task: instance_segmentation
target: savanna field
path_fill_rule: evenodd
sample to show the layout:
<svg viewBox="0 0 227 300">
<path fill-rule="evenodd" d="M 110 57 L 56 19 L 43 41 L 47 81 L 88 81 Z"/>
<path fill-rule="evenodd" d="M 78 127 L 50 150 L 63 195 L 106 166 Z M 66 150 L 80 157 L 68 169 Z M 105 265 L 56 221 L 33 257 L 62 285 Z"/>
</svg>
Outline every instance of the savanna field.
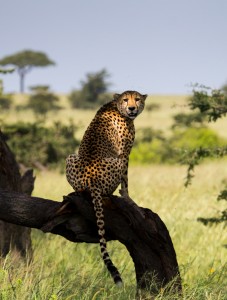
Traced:
<svg viewBox="0 0 227 300">
<path fill-rule="evenodd" d="M 226 187 L 227 177 L 227 159 L 207 160 L 195 168 L 195 176 L 190 187 L 184 188 L 187 166 L 176 164 L 139 164 L 132 161 L 129 166 L 129 193 L 132 199 L 139 205 L 150 209 L 158 214 L 166 225 L 170 233 L 176 253 L 183 283 L 184 299 L 197 299 L 222 300 L 227 299 L 227 239 L 226 228 L 223 223 L 218 225 L 206 226 L 196 220 L 200 217 L 212 217 L 224 209 L 224 203 L 216 201 L 219 192 Z M 34 258 L 31 264 L 26 264 L 11 255 L 1 260 L 0 271 L 0 300 L 14 299 L 19 300 L 25 300 L 96 299 L 135 299 L 136 283 L 133 263 L 127 251 L 119 242 L 109 242 L 108 247 L 112 260 L 122 274 L 124 285 L 122 289 L 115 287 L 101 260 L 99 246 L 97 245 L 71 243 L 63 238 L 33 230 L 32 235 Z M 162 131 L 167 137 L 170 133 L 174 114 L 185 111 L 186 96 L 153 96 L 148 97 L 147 104 L 158 104 L 159 108 L 154 110 L 145 110 L 135 121 L 136 130 L 148 127 Z M 32 195 L 61 201 L 63 195 L 70 193 L 72 189 L 67 182 L 64 173 L 57 168 L 51 168 L 43 171 L 35 170 L 36 182 Z M 49 113 L 44 126 L 50 126 L 57 121 L 67 124 L 72 121 L 78 128 L 75 133 L 77 139 L 81 139 L 84 131 L 96 112 L 91 110 L 79 110 L 70 108 L 66 96 L 60 96 L 60 104 L 63 108 L 57 112 Z M 35 122 L 34 115 L 31 110 L 16 110 L 16 105 L 27 101 L 26 96 L 19 95 L 14 98 L 11 110 L 0 113 L 0 119 L 6 123 L 21 121 Z M 223 139 L 227 139 L 226 118 L 208 125 Z M 161 290 L 156 299 L 178 299 L 174 296 L 164 296 Z"/>
</svg>

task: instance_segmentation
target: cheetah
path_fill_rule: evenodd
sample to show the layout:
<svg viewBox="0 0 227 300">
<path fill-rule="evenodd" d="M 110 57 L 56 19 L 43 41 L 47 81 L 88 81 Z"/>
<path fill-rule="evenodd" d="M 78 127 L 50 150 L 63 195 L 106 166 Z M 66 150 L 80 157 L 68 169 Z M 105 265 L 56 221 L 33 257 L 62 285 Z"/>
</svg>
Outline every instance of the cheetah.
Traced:
<svg viewBox="0 0 227 300">
<path fill-rule="evenodd" d="M 147 96 L 135 91 L 126 91 L 120 94 L 115 94 L 112 101 L 103 105 L 98 111 L 86 131 L 84 135 L 77 154 L 70 154 L 66 160 L 66 176 L 69 183 L 76 192 L 89 191 L 91 196 L 97 221 L 98 232 L 102 258 L 115 283 L 121 286 L 122 282 L 121 277 L 117 269 L 113 264 L 107 251 L 107 243 L 105 237 L 103 203 L 103 198 L 113 193 L 121 183 L 120 194 L 124 197 L 130 199 L 128 195 L 128 164 L 129 156 L 135 137 L 135 129 L 133 121 L 143 110 L 145 105 L 145 100 Z"/>
</svg>

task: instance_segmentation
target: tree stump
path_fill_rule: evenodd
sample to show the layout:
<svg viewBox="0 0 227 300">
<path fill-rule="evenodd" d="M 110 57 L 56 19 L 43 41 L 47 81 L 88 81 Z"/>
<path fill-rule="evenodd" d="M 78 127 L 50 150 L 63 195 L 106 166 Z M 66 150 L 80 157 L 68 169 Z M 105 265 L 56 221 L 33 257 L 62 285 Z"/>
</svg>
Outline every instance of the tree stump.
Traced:
<svg viewBox="0 0 227 300">
<path fill-rule="evenodd" d="M 27 170 L 23 176 L 20 175 L 19 168 L 13 154 L 10 150 L 5 141 L 5 137 L 0 130 L 0 188 L 6 190 L 10 191 L 23 192 L 31 195 L 32 191 L 34 187 L 34 183 L 33 170 Z M 30 260 L 32 256 L 32 247 L 30 233 L 31 233 L 31 229 L 12 224 L 6 222 L 0 221 L 0 256 L 4 257 L 8 254 L 10 250 L 16 251 L 18 253 L 23 257 L 28 256 Z"/>
</svg>

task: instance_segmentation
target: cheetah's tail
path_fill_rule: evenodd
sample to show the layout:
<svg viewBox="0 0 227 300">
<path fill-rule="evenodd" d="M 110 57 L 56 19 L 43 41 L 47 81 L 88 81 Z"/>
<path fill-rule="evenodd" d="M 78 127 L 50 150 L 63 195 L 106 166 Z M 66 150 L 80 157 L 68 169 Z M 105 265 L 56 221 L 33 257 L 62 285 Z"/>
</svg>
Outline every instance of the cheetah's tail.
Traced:
<svg viewBox="0 0 227 300">
<path fill-rule="evenodd" d="M 104 221 L 104 217 L 101 192 L 100 194 L 98 191 L 93 191 L 95 192 L 91 192 L 92 201 L 93 203 L 97 221 L 98 230 L 100 247 L 101 249 L 101 254 L 102 258 L 116 285 L 121 286 L 122 284 L 122 280 L 118 270 L 117 269 L 112 262 L 108 253 L 107 249 L 107 245 L 105 237 Z"/>
</svg>

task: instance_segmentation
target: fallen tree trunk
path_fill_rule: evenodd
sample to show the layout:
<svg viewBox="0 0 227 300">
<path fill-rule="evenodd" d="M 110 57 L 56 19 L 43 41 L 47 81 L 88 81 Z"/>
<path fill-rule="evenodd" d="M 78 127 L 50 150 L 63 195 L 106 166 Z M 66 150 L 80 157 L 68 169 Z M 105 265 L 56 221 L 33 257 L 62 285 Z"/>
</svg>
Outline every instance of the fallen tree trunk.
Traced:
<svg viewBox="0 0 227 300">
<path fill-rule="evenodd" d="M 0 234 L 1 232 L 1 224 L 4 224 L 4 231 L 9 239 L 12 244 L 12 234 L 7 235 L 7 229 L 20 230 L 15 237 L 15 241 L 23 241 L 24 236 L 28 237 L 28 243 L 14 243 L 17 248 L 24 251 L 24 256 L 27 245 L 31 250 L 30 233 L 30 228 L 37 228 L 44 232 L 48 232 L 59 235 L 73 242 L 99 243 L 99 239 L 97 231 L 96 219 L 91 199 L 89 193 L 84 193 L 78 194 L 72 193 L 63 197 L 63 202 L 58 202 L 47 199 L 29 196 L 33 188 L 34 178 L 31 171 L 25 176 L 21 178 L 15 158 L 5 142 L 3 136 L 0 131 Z M 150 293 L 157 294 L 161 288 L 172 282 L 171 291 L 181 293 L 181 280 L 176 256 L 172 242 L 167 229 L 165 225 L 157 214 L 148 209 L 133 205 L 123 197 L 111 196 L 104 203 L 104 208 L 106 237 L 107 241 L 114 240 L 118 240 L 125 245 L 133 260 L 135 267 L 136 277 L 138 290 L 149 290 Z M 6 255 L 10 247 L 7 246 L 5 251 Z"/>
<path fill-rule="evenodd" d="M 118 240 L 125 245 L 131 256 L 135 266 L 137 285 L 139 289 L 148 289 L 155 293 L 175 279 L 171 289 L 181 292 L 181 281 L 176 256 L 170 236 L 166 227 L 157 214 L 148 209 L 130 205 L 123 197 L 111 196 L 104 207 L 106 236 L 107 240 Z M 88 193 L 78 194 L 72 193 L 64 197 L 63 203 L 41 198 L 33 197 L 24 194 L 0 190 L 0 219 L 15 224 L 38 229 L 60 235 L 73 242 L 99 243 L 96 224 L 96 219 L 90 197 Z M 155 286 L 151 285 L 155 278 Z M 142 214 L 138 213 L 139 208 Z"/>
</svg>

